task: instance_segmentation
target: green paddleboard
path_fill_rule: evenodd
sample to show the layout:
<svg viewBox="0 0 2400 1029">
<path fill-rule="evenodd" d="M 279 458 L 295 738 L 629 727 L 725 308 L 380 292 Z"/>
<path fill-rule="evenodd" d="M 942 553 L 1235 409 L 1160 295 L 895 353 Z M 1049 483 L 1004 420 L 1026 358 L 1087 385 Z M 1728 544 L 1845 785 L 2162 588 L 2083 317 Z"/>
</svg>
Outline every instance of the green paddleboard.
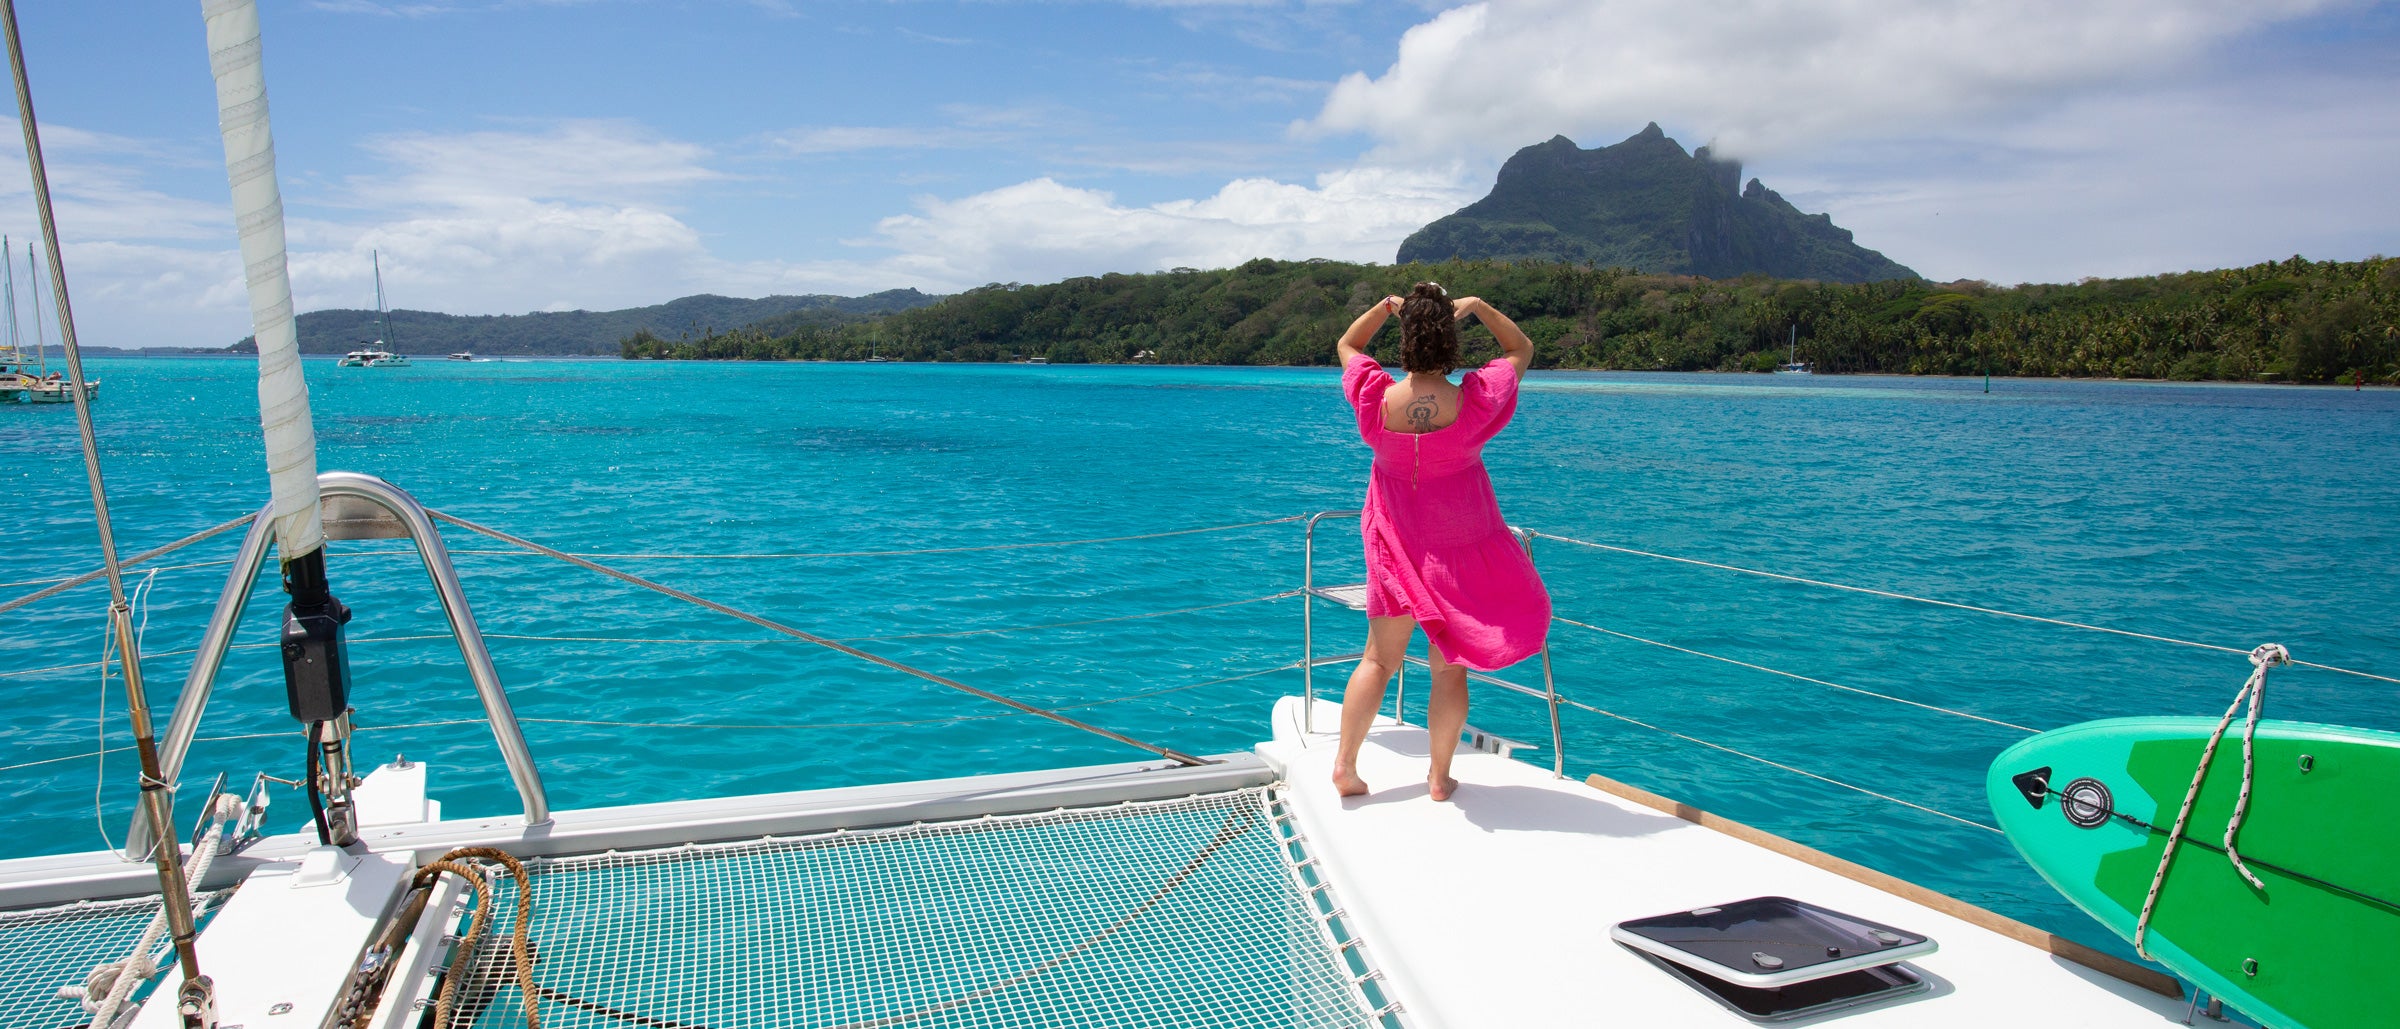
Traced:
<svg viewBox="0 0 2400 1029">
<path fill-rule="evenodd" d="M 2258 723 L 2251 801 L 2235 847 L 2265 888 L 2245 882 L 2222 851 L 2224 833 L 2239 793 L 2243 770 L 2239 719 L 2220 744 L 2157 902 L 2145 942 L 2152 957 L 2212 995 L 2274 1029 L 2358 1029 L 2400 1026 L 2400 881 L 2400 733 L 2285 721 Z M 2092 721 L 2036 735 L 2001 752 L 1987 776 L 1987 793 L 2001 828 L 2027 861 L 2062 894 L 2129 942 L 2172 827 L 2216 718 L 2139 717 Z"/>
</svg>

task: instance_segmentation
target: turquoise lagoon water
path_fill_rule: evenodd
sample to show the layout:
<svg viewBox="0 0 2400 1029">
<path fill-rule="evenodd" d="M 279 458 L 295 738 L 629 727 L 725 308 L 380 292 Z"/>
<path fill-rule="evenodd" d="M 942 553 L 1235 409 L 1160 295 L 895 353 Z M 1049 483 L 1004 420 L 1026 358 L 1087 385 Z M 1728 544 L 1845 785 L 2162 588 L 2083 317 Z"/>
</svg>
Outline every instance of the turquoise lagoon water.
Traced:
<svg viewBox="0 0 2400 1029">
<path fill-rule="evenodd" d="M 1515 424 L 1486 454 L 1511 521 L 1560 535 L 2234 646 L 2280 641 L 2305 660 L 2400 673 L 2399 392 L 2078 382 L 1935 379 L 1536 373 Z M 376 472 L 440 508 L 576 552 L 727 555 L 881 551 L 1120 536 L 1355 507 L 1367 462 L 1329 370 L 880 365 L 660 364 L 554 360 L 355 370 L 309 362 L 323 468 Z M 644 592 L 453 532 L 467 587 L 558 807 L 648 801 L 1129 760 L 1142 754 Z M 1261 737 L 1272 698 L 1297 691 L 1301 649 L 1299 600 L 1252 601 L 1298 585 L 1303 533 L 1286 525 L 1064 548 L 875 557 L 625 560 L 644 575 L 978 685 L 1192 753 L 1242 750 Z M 1543 541 L 1536 550 L 1562 615 L 1653 640 L 2035 727 L 2134 713 L 2218 714 L 2249 669 L 2241 657 L 2014 621 Z M 1985 765 L 2020 733 L 1560 625 L 1553 637 L 1561 692 L 1616 713 L 1981 821 Z M 1569 709 L 1568 770 L 1628 780 L 2095 943 L 2113 942 L 2043 885 L 1996 835 L 1625 723 Z M 11 817 L 0 857 L 92 849 L 122 830 L 134 783 L 130 753 L 89 754 L 128 743 L 117 691 L 102 699 L 95 670 L 106 595 L 95 585 L 0 617 L 0 791 Z M 252 510 L 265 499 L 251 364 L 219 359 L 94 360 L 107 386 L 97 414 L 121 544 L 129 554 Z M 336 588 L 352 607 L 362 765 L 403 754 L 435 763 L 435 792 L 450 815 L 508 813 L 517 804 L 451 644 L 422 573 L 389 542 L 337 544 Z M 6 597 L 98 563 L 69 409 L 0 408 Z M 298 774 L 302 752 L 272 655 L 272 579 L 261 586 L 183 779 L 187 806 L 215 772 Z M 145 665 L 162 725 L 238 539 L 232 533 L 164 560 L 149 599 Z M 2400 692 L 2389 684 L 2301 669 L 2275 675 L 2272 716 L 2400 728 Z M 1508 736 L 1548 740 L 1539 704 L 1485 689 L 1471 720 Z M 1357 575 L 1355 522 L 1332 522 L 1319 536 L 1324 580 Z M 1355 650 L 1360 616 L 1320 606 L 1318 651 Z M 946 634 L 1222 605 L 1190 614 L 972 635 Z M 1344 669 L 1323 669 L 1319 690 L 1337 694 Z"/>
</svg>

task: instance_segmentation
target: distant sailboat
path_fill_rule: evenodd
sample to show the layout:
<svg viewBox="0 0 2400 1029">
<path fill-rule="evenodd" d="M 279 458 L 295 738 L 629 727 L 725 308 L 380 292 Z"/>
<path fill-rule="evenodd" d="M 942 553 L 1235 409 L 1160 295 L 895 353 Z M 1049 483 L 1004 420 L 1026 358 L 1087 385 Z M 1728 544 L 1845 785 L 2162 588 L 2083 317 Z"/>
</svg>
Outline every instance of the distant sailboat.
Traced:
<svg viewBox="0 0 2400 1029">
<path fill-rule="evenodd" d="M 7 244 L 4 237 L 0 237 L 0 266 L 5 266 L 10 346 L 16 354 L 15 381 L 22 387 L 18 397 L 26 403 L 73 403 L 73 386 L 59 374 L 47 370 L 46 338 L 43 332 L 39 290 L 39 267 L 33 245 L 28 243 L 29 283 L 37 340 L 37 370 L 28 371 L 22 362 L 21 341 L 16 322 L 13 289 L 13 265 L 6 265 Z M 84 382 L 84 396 L 87 401 L 97 400 L 101 380 L 89 379 Z M 0 396 L 10 392 L 0 386 Z"/>
<path fill-rule="evenodd" d="M 1790 336 L 1787 342 L 1787 362 L 1777 368 L 1778 374 L 1813 374 L 1811 363 L 1796 361 L 1796 324 L 1791 327 Z"/>
<path fill-rule="evenodd" d="M 407 357 L 385 349 L 393 338 L 380 277 L 379 252 L 370 251 L 373 264 L 379 329 L 382 337 L 370 344 L 345 355 L 337 364 L 342 367 L 391 367 L 406 366 L 410 363 Z"/>
<path fill-rule="evenodd" d="M 7 308 L 5 346 L 0 348 L 0 402 L 26 402 L 29 398 L 29 389 L 35 378 L 26 371 L 26 362 L 22 353 L 20 331 L 17 315 L 13 279 L 13 265 L 7 265 L 4 282 L 5 302 Z M 11 249 L 4 237 L 0 237 L 0 264 Z"/>
</svg>

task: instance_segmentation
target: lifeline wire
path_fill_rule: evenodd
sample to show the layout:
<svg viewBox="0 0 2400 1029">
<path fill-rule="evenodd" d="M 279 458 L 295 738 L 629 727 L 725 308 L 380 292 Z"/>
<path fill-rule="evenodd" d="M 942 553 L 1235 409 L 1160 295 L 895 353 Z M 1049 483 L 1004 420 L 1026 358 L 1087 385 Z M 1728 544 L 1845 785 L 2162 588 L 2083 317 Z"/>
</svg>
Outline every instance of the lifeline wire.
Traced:
<svg viewBox="0 0 2400 1029">
<path fill-rule="evenodd" d="M 1628 640 L 1827 687 L 2030 733 L 2037 733 L 2041 730 L 1963 711 L 1801 675 L 1794 673 L 1682 647 L 1593 625 L 1564 617 L 1554 616 L 1556 621 Z"/>
<path fill-rule="evenodd" d="M 1741 757 L 1795 774 L 1994 833 L 2002 833 L 1997 827 L 1802 769 L 1730 747 L 1670 730 L 1627 716 L 1562 697 L 1559 702 L 1682 740 Z"/>
<path fill-rule="evenodd" d="M 2250 650 L 1998 609 L 1796 576 L 1725 564 L 1610 545 L 1532 530 L 1530 535 L 1594 549 L 1651 558 L 1779 580 L 2010 618 L 2232 654 L 2248 655 Z M 2400 678 L 2293 659 L 2290 664 L 2396 684 L 2400 684 Z"/>
<path fill-rule="evenodd" d="M 762 730 L 817 730 L 919 726 L 1016 717 L 1023 712 L 1006 712 L 921 719 L 848 723 L 673 723 L 578 719 L 518 718 L 521 723 L 576 725 L 633 728 Z M 1072 710 L 1134 701 L 1293 670 L 1300 667 L 1298 661 L 1229 676 L 1095 700 L 1057 705 L 1052 710 Z M 353 732 L 397 731 L 465 725 L 489 725 L 488 718 L 461 718 L 389 725 L 359 725 Z M 0 772 L 89 759 L 133 749 L 127 745 L 99 751 L 59 756 L 0 766 Z M 194 743 L 220 742 L 291 737 L 300 730 L 196 737 Z M 394 639 L 398 637 L 378 637 L 369 639 Z"/>
<path fill-rule="evenodd" d="M 853 723 L 695 723 L 543 718 L 518 718 L 519 722 L 528 723 L 640 728 L 731 730 L 824 730 L 932 725 L 1013 717 L 1021 713 L 1013 711 L 979 715 L 961 715 L 937 718 Z M 1068 710 L 1116 704 L 1293 670 L 1300 666 L 1297 662 L 1225 677 L 1120 696 L 1055 706 L 1052 710 Z M 355 732 L 390 731 L 488 723 L 488 719 L 470 718 L 381 726 L 357 726 Z M 74 760 L 68 757 L 47 759 L 51 761 Z"/>
<path fill-rule="evenodd" d="M 1183 608 L 1065 622 L 1012 625 L 934 633 L 918 633 L 871 636 L 831 637 L 834 642 L 846 643 L 969 636 L 1074 627 L 1172 616 L 1281 600 L 1300 595 L 1296 590 L 1243 599 Z M 744 639 L 536 635 L 486 632 L 483 638 L 543 642 L 608 643 L 703 645 L 781 645 L 805 641 L 773 638 Z M 92 662 L 77 663 L 0 671 L 0 678 L 28 677 L 52 672 L 80 670 L 95 667 Z M 359 637 L 350 640 L 350 644 L 444 640 L 455 638 L 449 633 Z M 170 657 L 197 653 L 196 648 L 145 653 L 151 657 Z M 260 649 L 278 647 L 277 643 L 230 644 L 228 649 Z"/>
<path fill-rule="evenodd" d="M 1205 760 L 1045 710 L 918 668 L 669 587 L 448 514 L 428 510 L 431 517 L 641 587 L 917 677 L 1150 752 L 1188 766 L 1208 764 Z"/>
<path fill-rule="evenodd" d="M 622 553 L 561 552 L 574 557 L 617 560 L 784 560 L 882 557 L 969 553 L 1113 543 L 1240 530 L 1305 520 L 1306 516 L 1288 516 L 1251 522 L 1183 529 L 1124 536 L 949 547 L 838 552 L 763 553 L 670 553 L 656 552 Z M 519 556 L 520 551 L 494 550 L 453 550 L 452 555 Z M 414 550 L 371 550 L 359 552 L 355 556 L 413 556 Z"/>
<path fill-rule="evenodd" d="M 256 515 L 246 515 L 203 530 L 158 548 L 138 554 L 119 563 L 119 569 L 129 569 L 144 562 L 178 550 L 235 528 L 248 525 Z M 43 590 L 0 604 L 1 614 L 100 578 L 107 574 L 106 567 L 58 582 Z"/>
</svg>

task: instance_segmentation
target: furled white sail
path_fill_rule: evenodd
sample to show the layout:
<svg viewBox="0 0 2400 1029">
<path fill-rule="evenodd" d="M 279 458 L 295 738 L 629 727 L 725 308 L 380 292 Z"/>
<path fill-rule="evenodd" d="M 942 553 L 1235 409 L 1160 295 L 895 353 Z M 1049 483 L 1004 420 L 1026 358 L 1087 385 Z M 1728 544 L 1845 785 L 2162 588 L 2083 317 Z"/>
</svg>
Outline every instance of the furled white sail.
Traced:
<svg viewBox="0 0 2400 1029">
<path fill-rule="evenodd" d="M 220 124 L 259 359 L 259 394 L 271 482 L 276 535 L 282 559 L 289 561 L 320 548 L 323 540 L 314 436 L 298 347 L 287 265 L 285 233 L 263 73 L 259 24 L 254 0 L 202 0 L 220 114 Z"/>
</svg>

